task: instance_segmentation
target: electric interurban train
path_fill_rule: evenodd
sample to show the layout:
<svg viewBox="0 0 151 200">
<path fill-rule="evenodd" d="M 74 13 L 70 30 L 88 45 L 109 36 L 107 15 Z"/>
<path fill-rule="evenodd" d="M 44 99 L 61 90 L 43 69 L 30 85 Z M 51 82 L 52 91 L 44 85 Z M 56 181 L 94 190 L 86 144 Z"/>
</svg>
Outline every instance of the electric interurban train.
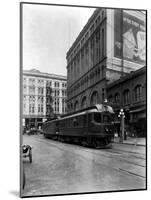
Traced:
<svg viewBox="0 0 151 200">
<path fill-rule="evenodd" d="M 44 123 L 42 127 L 44 136 L 48 138 L 65 142 L 81 144 L 81 145 L 94 147 L 96 148 L 101 146 L 105 146 L 109 145 L 114 137 L 114 132 L 113 117 L 114 113 L 112 107 L 108 105 L 102 104 L 97 104 L 97 105 L 69 114 L 63 116 L 63 117 L 49 121 Z"/>
</svg>

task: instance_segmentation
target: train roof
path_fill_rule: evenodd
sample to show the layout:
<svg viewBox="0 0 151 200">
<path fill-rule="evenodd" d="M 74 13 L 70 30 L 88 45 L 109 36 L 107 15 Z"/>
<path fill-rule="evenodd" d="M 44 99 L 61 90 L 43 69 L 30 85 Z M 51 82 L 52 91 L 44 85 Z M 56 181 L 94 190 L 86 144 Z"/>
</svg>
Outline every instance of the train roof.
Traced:
<svg viewBox="0 0 151 200">
<path fill-rule="evenodd" d="M 55 122 L 59 120 L 59 121 L 61 120 L 68 119 L 72 117 L 80 116 L 88 113 L 95 113 L 93 112 L 98 113 L 104 113 L 102 112 L 114 113 L 114 112 L 111 106 L 104 104 L 96 104 L 96 105 L 89 107 L 86 108 L 78 111 L 76 111 L 72 113 L 67 114 L 59 118 L 54 119 L 50 121 L 45 122 L 44 124 L 46 124 L 51 122 Z"/>
<path fill-rule="evenodd" d="M 46 123 L 50 124 L 48 123 L 53 122 L 60 120 L 57 118 L 53 119 L 48 121 L 46 121 L 42 124 L 48 124 Z"/>
<path fill-rule="evenodd" d="M 60 118 L 58 119 L 60 120 L 67 119 L 71 117 L 74 117 L 86 114 L 87 113 L 89 113 L 98 112 L 96 113 L 100 112 L 98 113 L 102 112 L 101 113 L 105 112 L 114 113 L 114 112 L 111 106 L 103 104 L 97 104 L 97 105 L 83 109 L 79 111 L 74 112 L 63 116 Z"/>
</svg>

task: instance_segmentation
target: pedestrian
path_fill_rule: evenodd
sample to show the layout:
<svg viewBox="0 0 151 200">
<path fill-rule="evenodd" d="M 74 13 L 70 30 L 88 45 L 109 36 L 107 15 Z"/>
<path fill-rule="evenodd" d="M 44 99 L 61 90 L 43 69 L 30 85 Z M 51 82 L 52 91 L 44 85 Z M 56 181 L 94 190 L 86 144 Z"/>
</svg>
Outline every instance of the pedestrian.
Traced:
<svg viewBox="0 0 151 200">
<path fill-rule="evenodd" d="M 127 140 L 127 133 L 125 128 L 124 131 L 124 140 Z"/>
<path fill-rule="evenodd" d="M 136 129 L 134 129 L 134 133 L 135 141 L 135 147 L 137 144 L 137 133 Z"/>
</svg>

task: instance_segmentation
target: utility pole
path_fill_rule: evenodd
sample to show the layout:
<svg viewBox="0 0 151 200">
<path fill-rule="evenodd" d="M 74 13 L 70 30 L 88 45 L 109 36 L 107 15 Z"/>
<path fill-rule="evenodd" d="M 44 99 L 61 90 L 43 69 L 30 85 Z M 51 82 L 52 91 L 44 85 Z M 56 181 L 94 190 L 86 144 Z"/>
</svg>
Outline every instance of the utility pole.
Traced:
<svg viewBox="0 0 151 200">
<path fill-rule="evenodd" d="M 123 9 L 121 9 L 121 79 L 123 78 L 124 74 L 124 62 L 123 47 Z M 124 128 L 125 130 L 124 125 L 125 122 L 124 121 L 125 116 L 123 110 L 123 99 L 121 98 L 121 109 L 119 114 L 118 117 L 120 117 L 121 121 L 121 125 L 120 136 L 120 142 L 123 143 L 124 135 Z M 121 83 L 121 97 L 122 95 L 123 91 L 122 82 Z"/>
<path fill-rule="evenodd" d="M 124 125 L 124 119 L 125 117 L 123 109 L 121 109 L 119 114 L 118 117 L 120 117 L 121 121 L 121 131 L 120 138 L 120 142 L 123 143 L 124 137 L 124 128 L 125 130 Z"/>
</svg>

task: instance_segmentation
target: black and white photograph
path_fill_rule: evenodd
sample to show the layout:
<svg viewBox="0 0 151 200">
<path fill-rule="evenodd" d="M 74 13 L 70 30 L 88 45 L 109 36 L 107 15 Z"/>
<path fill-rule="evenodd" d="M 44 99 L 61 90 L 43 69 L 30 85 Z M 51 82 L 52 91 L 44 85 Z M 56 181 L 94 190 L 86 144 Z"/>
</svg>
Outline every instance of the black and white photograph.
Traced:
<svg viewBox="0 0 151 200">
<path fill-rule="evenodd" d="M 20 9 L 20 197 L 40 197 L 47 196 L 104 193 L 147 190 L 147 33 L 147 10 L 135 8 L 124 8 L 91 6 L 84 4 L 79 5 L 38 3 L 26 2 L 20 2 Z"/>
</svg>

